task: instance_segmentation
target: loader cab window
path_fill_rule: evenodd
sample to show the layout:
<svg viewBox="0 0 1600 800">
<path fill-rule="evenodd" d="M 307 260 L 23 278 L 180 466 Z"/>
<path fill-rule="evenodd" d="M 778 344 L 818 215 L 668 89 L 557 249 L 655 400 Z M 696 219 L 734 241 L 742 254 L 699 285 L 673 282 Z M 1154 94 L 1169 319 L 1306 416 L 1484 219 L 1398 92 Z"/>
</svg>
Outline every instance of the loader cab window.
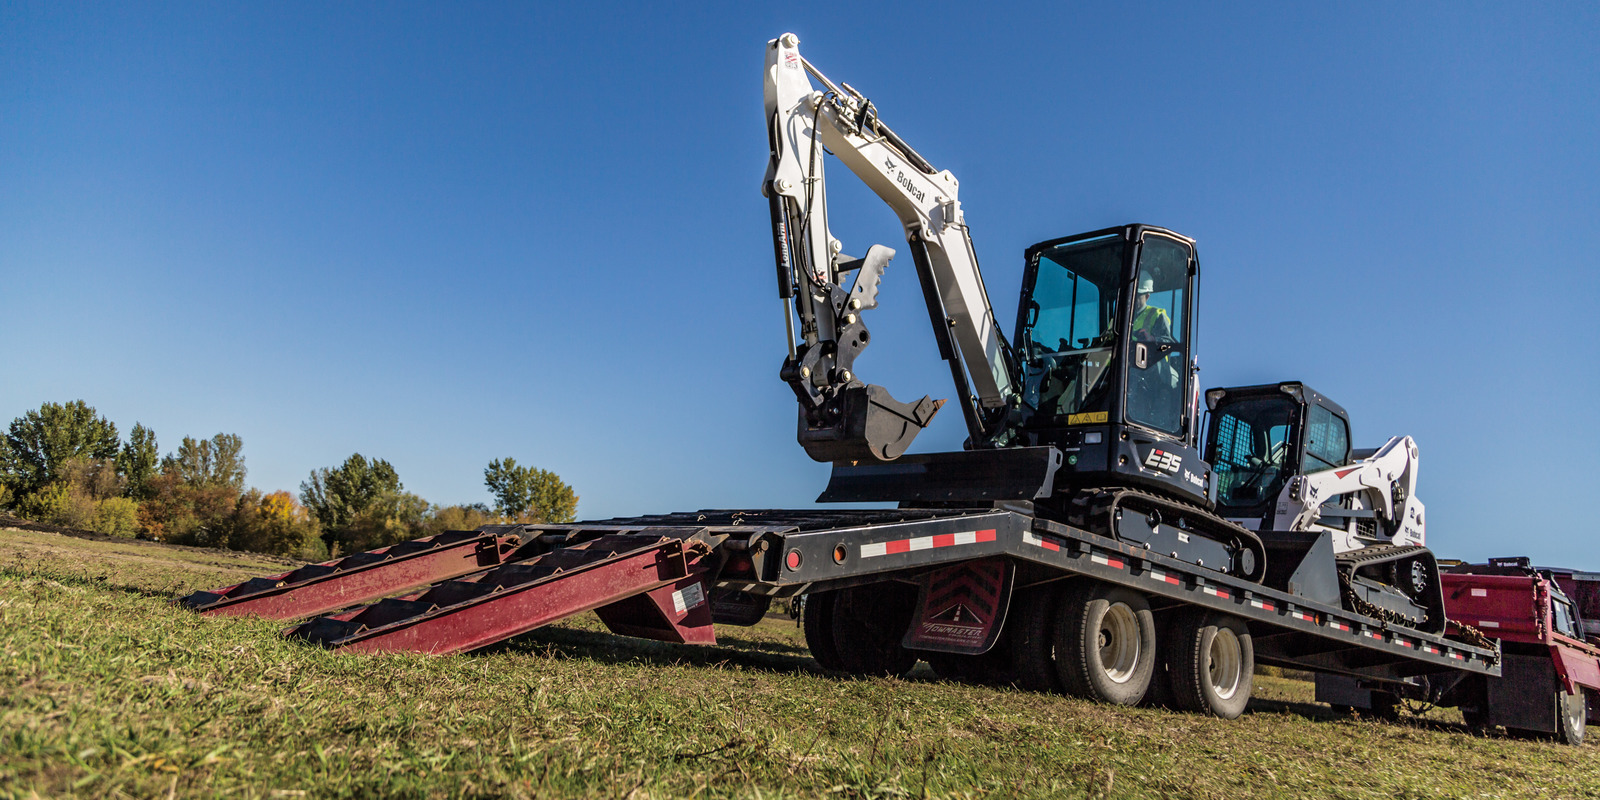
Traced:
<svg viewBox="0 0 1600 800">
<path fill-rule="evenodd" d="M 1115 352 L 1118 286 L 1121 278 L 1125 243 L 1121 236 L 1113 235 L 1059 245 L 1040 252 L 1031 268 L 1033 275 L 1031 289 L 1023 302 L 1023 318 L 1018 337 L 1024 349 L 1023 401 L 1038 413 L 1052 417 L 1105 409 L 1113 373 L 1110 368 Z"/>
<path fill-rule="evenodd" d="M 1192 250 L 1188 244 L 1161 235 L 1147 234 L 1143 239 L 1130 310 L 1130 365 L 1127 395 L 1127 416 L 1130 421 L 1173 434 L 1182 434 L 1186 395 L 1187 362 L 1185 296 L 1189 284 Z"/>
<path fill-rule="evenodd" d="M 1287 396 L 1268 396 L 1231 402 L 1213 412 L 1212 445 L 1213 470 L 1217 482 L 1219 506 L 1236 509 L 1253 509 L 1273 502 L 1288 480 L 1296 472 L 1290 435 L 1294 427 L 1297 404 Z"/>
<path fill-rule="evenodd" d="M 1556 632 L 1574 638 L 1580 638 L 1575 621 L 1575 615 L 1569 603 L 1561 598 L 1552 596 L 1552 625 Z"/>
<path fill-rule="evenodd" d="M 1348 426 L 1345 420 L 1319 405 L 1312 404 L 1308 413 L 1305 472 L 1313 472 L 1343 466 L 1348 462 L 1349 448 Z"/>
</svg>

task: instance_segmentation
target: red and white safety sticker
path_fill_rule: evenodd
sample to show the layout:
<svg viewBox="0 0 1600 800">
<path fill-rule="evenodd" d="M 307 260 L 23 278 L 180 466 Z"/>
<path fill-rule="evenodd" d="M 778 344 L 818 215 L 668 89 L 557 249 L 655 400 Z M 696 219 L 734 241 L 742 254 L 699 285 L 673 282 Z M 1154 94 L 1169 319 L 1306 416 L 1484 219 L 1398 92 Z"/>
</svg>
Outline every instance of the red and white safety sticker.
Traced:
<svg viewBox="0 0 1600 800">
<path fill-rule="evenodd" d="M 860 545 L 860 557 L 867 558 L 952 546 L 966 545 L 996 541 L 996 529 L 946 534 L 940 534 L 886 542 Z"/>
<path fill-rule="evenodd" d="M 1381 632 L 1375 632 L 1371 630 L 1363 630 L 1362 633 L 1366 637 L 1378 640 L 1382 640 L 1383 636 Z"/>
<path fill-rule="evenodd" d="M 1059 552 L 1061 548 L 1059 544 L 1051 540 L 1045 539 L 1025 531 L 1022 535 L 1022 539 L 1024 543 L 1040 547 L 1047 550 L 1055 552 Z"/>
<path fill-rule="evenodd" d="M 1268 611 L 1275 611 L 1276 607 L 1274 604 L 1254 598 L 1250 598 L 1248 602 L 1252 607 Z"/>
<path fill-rule="evenodd" d="M 1330 617 L 1325 620 L 1325 626 L 1339 630 L 1343 632 L 1351 632 L 1351 627 L 1347 624 Z"/>
<path fill-rule="evenodd" d="M 1442 652 L 1437 648 L 1431 645 L 1424 643 L 1420 648 L 1431 655 L 1438 655 Z"/>
<path fill-rule="evenodd" d="M 1223 599 L 1229 599 L 1233 596 L 1227 590 L 1214 587 L 1207 585 L 1201 585 L 1200 587 L 1204 593 Z"/>
<path fill-rule="evenodd" d="M 1124 561 L 1116 557 L 1105 556 L 1098 553 L 1091 552 L 1090 557 L 1091 561 L 1098 564 L 1118 569 L 1123 569 L 1127 566 Z"/>
<path fill-rule="evenodd" d="M 1393 642 L 1396 644 L 1407 647 L 1415 647 L 1414 643 L 1400 636 L 1397 635 L 1393 637 Z"/>
<path fill-rule="evenodd" d="M 1449 651 L 1448 656 L 1453 659 L 1460 660 L 1464 660 L 1464 657 L 1460 654 L 1454 651 Z"/>
<path fill-rule="evenodd" d="M 672 599 L 675 612 L 681 614 L 690 609 L 695 608 L 705 603 L 705 596 L 702 584 L 696 583 L 684 589 L 672 592 Z"/>
<path fill-rule="evenodd" d="M 1152 569 L 1147 572 L 1148 576 L 1155 580 L 1174 585 L 1181 586 L 1183 582 L 1181 578 L 1161 571 Z"/>
<path fill-rule="evenodd" d="M 1301 621 L 1315 623 L 1316 621 L 1314 616 L 1294 607 L 1290 607 L 1288 612 L 1290 616 Z"/>
</svg>

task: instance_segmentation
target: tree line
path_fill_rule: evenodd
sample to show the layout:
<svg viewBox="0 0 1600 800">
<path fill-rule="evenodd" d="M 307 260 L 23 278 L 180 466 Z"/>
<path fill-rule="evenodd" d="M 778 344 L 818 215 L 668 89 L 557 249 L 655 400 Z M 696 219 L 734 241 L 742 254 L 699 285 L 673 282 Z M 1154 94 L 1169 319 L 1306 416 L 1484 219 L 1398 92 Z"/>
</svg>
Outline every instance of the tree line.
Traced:
<svg viewBox="0 0 1600 800">
<path fill-rule="evenodd" d="M 470 530 L 489 523 L 568 523 L 575 519 L 578 495 L 554 472 L 517 464 L 514 458 L 496 459 L 486 467 L 483 478 L 494 504 L 435 505 L 406 490 L 390 462 L 354 453 L 339 466 L 314 469 L 295 493 L 247 487 L 243 441 L 237 434 L 219 433 L 206 440 L 185 436 L 175 451 L 162 456 L 154 431 L 137 422 L 124 442 L 114 425 L 81 399 L 66 403 L 47 403 L 14 419 L 0 440 L 0 510 L 34 521 L 125 537 L 137 537 L 178 544 L 248 550 L 318 561 L 450 530 Z"/>
</svg>

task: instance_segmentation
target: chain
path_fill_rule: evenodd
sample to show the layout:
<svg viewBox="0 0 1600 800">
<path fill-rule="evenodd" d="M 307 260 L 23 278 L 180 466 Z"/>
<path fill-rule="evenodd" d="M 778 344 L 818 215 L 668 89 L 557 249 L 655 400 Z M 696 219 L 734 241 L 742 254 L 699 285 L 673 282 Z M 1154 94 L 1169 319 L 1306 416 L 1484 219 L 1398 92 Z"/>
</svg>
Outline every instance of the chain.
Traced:
<svg viewBox="0 0 1600 800">
<path fill-rule="evenodd" d="M 1343 570 L 1339 570 L 1338 574 L 1344 599 L 1352 610 L 1362 615 L 1375 618 L 1386 623 L 1392 623 L 1414 628 L 1426 623 L 1428 618 L 1425 613 L 1420 620 L 1412 618 L 1395 611 L 1377 606 L 1358 596 L 1349 577 Z"/>
</svg>

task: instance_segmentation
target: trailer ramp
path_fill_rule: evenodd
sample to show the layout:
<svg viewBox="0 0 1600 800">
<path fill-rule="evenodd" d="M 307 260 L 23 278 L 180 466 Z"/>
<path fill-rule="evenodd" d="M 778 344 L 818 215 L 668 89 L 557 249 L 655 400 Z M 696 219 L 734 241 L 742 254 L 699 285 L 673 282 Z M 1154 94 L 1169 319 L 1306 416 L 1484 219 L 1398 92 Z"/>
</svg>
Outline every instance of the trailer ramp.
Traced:
<svg viewBox="0 0 1600 800">
<path fill-rule="evenodd" d="M 579 530 L 542 535 L 509 557 L 506 564 L 472 576 L 440 582 L 422 592 L 311 620 L 289 630 L 288 635 L 328 647 L 358 652 L 416 652 L 446 654 L 476 650 L 576 614 L 593 610 L 614 632 L 681 643 L 711 644 L 715 642 L 703 575 L 713 548 L 699 536 L 703 528 L 646 529 L 608 533 L 586 539 Z M 548 538 L 574 540 L 551 548 Z"/>
<path fill-rule="evenodd" d="M 471 531 L 451 531 L 300 568 L 274 576 L 260 577 L 212 591 L 200 591 L 179 599 L 177 603 L 205 615 L 251 615 L 269 619 L 290 620 L 338 610 L 455 577 L 476 572 L 498 565 L 519 545 L 519 537 L 505 534 L 507 527 Z"/>
</svg>

